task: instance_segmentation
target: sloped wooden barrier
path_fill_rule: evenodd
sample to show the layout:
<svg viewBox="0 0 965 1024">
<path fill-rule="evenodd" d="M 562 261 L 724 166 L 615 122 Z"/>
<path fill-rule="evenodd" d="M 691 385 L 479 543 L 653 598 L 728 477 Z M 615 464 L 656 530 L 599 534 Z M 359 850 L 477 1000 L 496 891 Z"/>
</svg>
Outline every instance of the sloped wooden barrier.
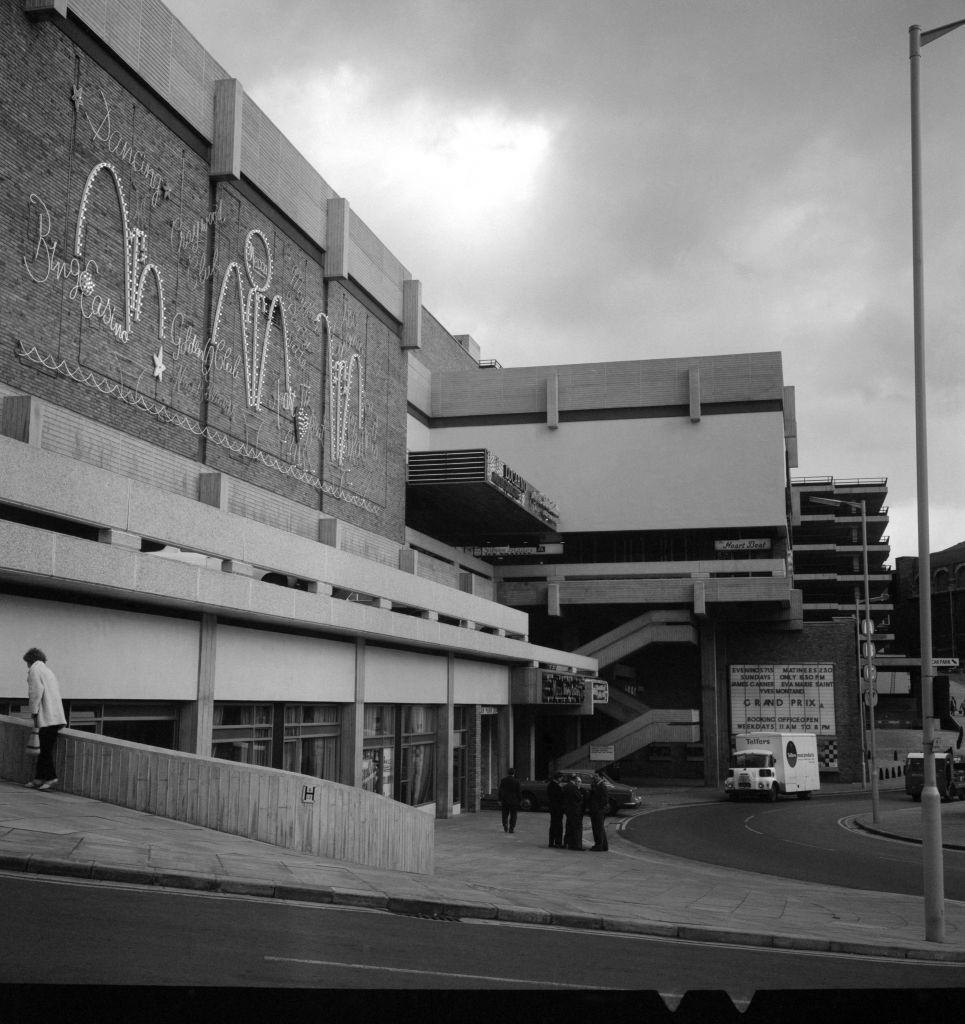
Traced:
<svg viewBox="0 0 965 1024">
<path fill-rule="evenodd" d="M 430 874 L 433 870 L 434 815 L 359 789 L 303 775 L 148 746 L 65 728 L 61 733 L 57 753 L 58 788 L 70 793 L 256 840 L 291 850 L 371 867 Z M 25 752 L 29 722 L 0 715 L 0 778 L 21 782 L 31 778 L 34 762 Z"/>
</svg>

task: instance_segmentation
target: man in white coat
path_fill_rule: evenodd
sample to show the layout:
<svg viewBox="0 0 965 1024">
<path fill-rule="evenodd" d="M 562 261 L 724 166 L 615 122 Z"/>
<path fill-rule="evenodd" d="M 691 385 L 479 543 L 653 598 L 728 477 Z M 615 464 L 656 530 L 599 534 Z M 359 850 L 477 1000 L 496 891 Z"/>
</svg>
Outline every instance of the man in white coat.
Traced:
<svg viewBox="0 0 965 1024">
<path fill-rule="evenodd" d="M 50 790 L 57 781 L 55 762 L 55 752 L 59 731 L 67 724 L 57 679 L 52 670 L 47 666 L 45 653 L 37 648 L 30 648 L 23 657 L 28 667 L 27 677 L 29 708 L 34 724 L 39 730 L 40 753 L 37 759 L 35 779 L 25 784 L 33 789 Z"/>
</svg>

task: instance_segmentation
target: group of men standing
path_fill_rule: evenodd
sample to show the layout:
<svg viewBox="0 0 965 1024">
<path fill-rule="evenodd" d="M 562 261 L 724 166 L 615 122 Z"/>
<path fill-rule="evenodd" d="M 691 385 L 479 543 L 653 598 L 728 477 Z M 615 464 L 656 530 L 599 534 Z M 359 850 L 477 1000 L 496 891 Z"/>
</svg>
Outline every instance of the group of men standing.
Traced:
<svg viewBox="0 0 965 1024">
<path fill-rule="evenodd" d="M 590 818 L 594 843 L 589 849 L 593 852 L 608 852 L 608 844 L 605 829 L 605 818 L 609 803 L 605 781 L 599 774 L 595 775 L 586 791 L 578 774 L 560 772 L 554 773 L 547 786 L 547 800 L 550 814 L 549 847 L 583 851 L 583 818 L 586 813 Z M 521 786 L 512 767 L 499 784 L 498 793 L 504 831 L 512 834 L 515 830 L 521 800 Z"/>
<path fill-rule="evenodd" d="M 605 818 L 609 803 L 605 782 L 599 774 L 594 775 L 589 787 L 585 791 L 579 775 L 556 772 L 547 784 L 547 799 L 550 813 L 549 846 L 579 851 L 583 850 L 583 816 L 589 814 L 593 837 L 593 845 L 589 849 L 593 852 L 608 852 L 608 845 L 605 828 Z"/>
</svg>

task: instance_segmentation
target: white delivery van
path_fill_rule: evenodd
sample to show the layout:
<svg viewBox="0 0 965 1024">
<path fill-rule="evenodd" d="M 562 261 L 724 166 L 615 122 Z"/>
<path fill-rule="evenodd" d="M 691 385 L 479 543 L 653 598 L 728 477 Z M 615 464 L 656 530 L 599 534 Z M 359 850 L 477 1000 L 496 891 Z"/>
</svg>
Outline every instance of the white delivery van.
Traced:
<svg viewBox="0 0 965 1024">
<path fill-rule="evenodd" d="M 820 788 L 816 735 L 811 733 L 773 732 L 764 731 L 737 735 L 728 775 L 724 782 L 724 791 L 732 802 L 744 796 L 773 801 L 781 794 L 796 794 L 799 799 L 807 799 Z"/>
</svg>

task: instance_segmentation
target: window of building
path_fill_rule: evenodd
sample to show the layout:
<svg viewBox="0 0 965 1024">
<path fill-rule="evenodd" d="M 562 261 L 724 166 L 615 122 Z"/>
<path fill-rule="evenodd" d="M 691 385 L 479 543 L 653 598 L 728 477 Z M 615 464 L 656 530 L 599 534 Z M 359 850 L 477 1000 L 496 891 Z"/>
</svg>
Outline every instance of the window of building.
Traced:
<svg viewBox="0 0 965 1024">
<path fill-rule="evenodd" d="M 412 807 L 433 802 L 435 798 L 434 787 L 435 775 L 434 766 L 436 743 L 436 708 L 429 706 L 407 706 L 402 708 L 402 716 L 400 790 L 398 799 Z"/>
<path fill-rule="evenodd" d="M 178 707 L 173 704 L 132 702 L 128 703 L 105 703 L 72 700 L 64 702 L 69 728 L 167 749 L 177 749 L 178 731 Z"/>
<path fill-rule="evenodd" d="M 341 714 L 338 705 L 316 704 L 275 704 L 215 703 L 211 754 L 219 758 L 248 764 L 271 767 L 333 781 L 339 781 Z"/>
<path fill-rule="evenodd" d="M 283 764 L 284 770 L 338 782 L 339 767 L 340 709 L 334 705 L 309 705 L 285 705 L 284 710 L 284 743 Z"/>
<path fill-rule="evenodd" d="M 363 744 L 362 787 L 371 792 L 393 797 L 394 793 L 395 707 L 391 705 L 366 705 L 364 709 L 363 722 Z"/>
<path fill-rule="evenodd" d="M 367 705 L 364 710 L 363 767 L 363 788 L 387 796 L 413 806 L 431 803 L 434 799 L 436 735 L 436 707 L 419 705 Z"/>
<path fill-rule="evenodd" d="M 469 759 L 469 724 L 471 720 L 471 709 L 464 706 L 455 706 L 453 710 L 453 802 L 464 808 L 469 806 L 469 773 L 468 769 Z"/>
<path fill-rule="evenodd" d="M 239 704 L 215 703 L 214 710 L 212 756 L 231 761 L 268 767 L 272 765 L 272 733 L 273 713 L 272 704 Z"/>
</svg>

